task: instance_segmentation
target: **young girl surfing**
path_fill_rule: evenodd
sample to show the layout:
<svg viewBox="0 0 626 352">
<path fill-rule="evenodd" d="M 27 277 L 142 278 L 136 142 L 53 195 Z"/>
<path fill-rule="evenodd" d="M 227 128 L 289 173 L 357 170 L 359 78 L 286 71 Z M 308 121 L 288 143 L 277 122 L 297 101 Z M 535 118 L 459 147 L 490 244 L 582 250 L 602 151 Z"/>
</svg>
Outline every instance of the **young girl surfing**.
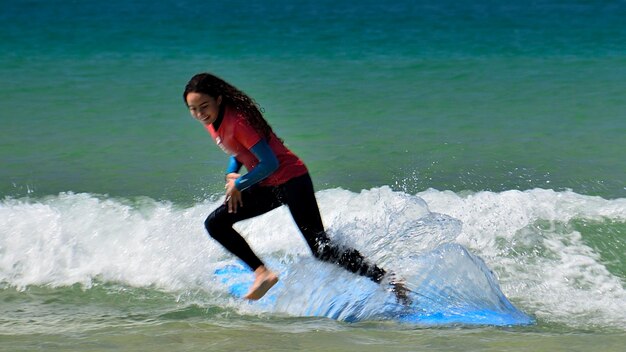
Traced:
<svg viewBox="0 0 626 352">
<path fill-rule="evenodd" d="M 242 236 L 232 228 L 236 222 L 258 216 L 285 204 L 315 257 L 321 260 L 334 263 L 353 273 L 367 277 L 380 284 L 386 276 L 390 276 L 389 282 L 390 288 L 401 302 L 408 303 L 407 290 L 401 282 L 396 281 L 381 268 L 368 262 L 357 250 L 339 246 L 331 241 L 325 232 L 315 197 L 313 185 L 305 164 L 283 144 L 263 117 L 256 103 L 244 93 L 225 81 L 209 73 L 200 73 L 191 78 L 185 88 L 183 98 L 192 116 L 204 126 L 220 148 L 230 155 L 229 163 L 226 172 L 226 201 L 208 216 L 204 224 L 208 233 L 224 247 L 245 262 L 255 274 L 255 280 L 245 298 L 258 301 L 278 280 L 277 275 L 267 268 L 255 254 Z M 244 165 L 248 172 L 242 175 L 239 171 Z"/>
</svg>

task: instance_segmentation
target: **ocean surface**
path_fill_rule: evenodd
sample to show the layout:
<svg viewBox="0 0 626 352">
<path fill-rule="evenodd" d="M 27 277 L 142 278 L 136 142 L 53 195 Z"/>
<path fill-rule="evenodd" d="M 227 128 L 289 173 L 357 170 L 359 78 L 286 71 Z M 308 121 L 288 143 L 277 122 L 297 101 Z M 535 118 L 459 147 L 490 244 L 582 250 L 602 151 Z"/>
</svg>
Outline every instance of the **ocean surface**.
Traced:
<svg viewBox="0 0 626 352">
<path fill-rule="evenodd" d="M 450 0 L 340 1 L 215 1 L 25 0 L 0 3 L 0 351 L 200 351 L 469 351 L 622 351 L 626 341 L 626 23 L 626 1 L 541 0 L 533 1 Z M 276 288 L 273 302 L 248 303 L 236 298 L 214 273 L 238 262 L 205 235 L 203 219 L 223 201 L 223 175 L 228 159 L 187 111 L 181 96 L 185 84 L 194 73 L 211 71 L 246 92 L 258 102 L 277 134 L 306 162 L 314 181 L 322 216 L 331 238 L 355 247 L 375 262 L 404 276 L 412 289 L 441 295 L 446 313 L 462 302 L 482 305 L 482 292 L 500 293 L 533 321 L 529 324 L 407 323 L 377 311 L 389 306 L 388 291 L 330 265 L 314 260 L 285 208 L 237 225 L 259 255 L 281 272 L 281 288 Z M 347 304 L 336 314 L 318 313 L 329 301 L 367 290 L 368 299 L 357 309 Z M 495 279 L 478 282 L 474 273 Z M 438 280 L 424 279 L 435 272 Z"/>
</svg>

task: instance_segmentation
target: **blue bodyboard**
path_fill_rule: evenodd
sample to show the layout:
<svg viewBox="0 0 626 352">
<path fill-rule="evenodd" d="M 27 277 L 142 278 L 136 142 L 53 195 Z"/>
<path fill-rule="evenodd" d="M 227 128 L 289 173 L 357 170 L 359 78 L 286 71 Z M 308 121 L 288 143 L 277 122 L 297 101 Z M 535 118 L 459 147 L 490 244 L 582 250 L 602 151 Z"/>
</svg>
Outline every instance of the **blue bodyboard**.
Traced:
<svg viewBox="0 0 626 352">
<path fill-rule="evenodd" d="M 407 278 L 407 285 L 412 291 L 409 296 L 412 302 L 408 307 L 400 304 L 389 290 L 368 280 L 355 277 L 352 283 L 347 283 L 347 287 L 336 288 L 341 283 L 332 276 L 337 272 L 320 270 L 313 271 L 316 278 L 300 282 L 289 273 L 288 265 L 273 262 L 271 267 L 278 272 L 281 279 L 260 301 L 250 303 L 262 305 L 264 309 L 273 310 L 297 316 L 320 316 L 348 322 L 356 322 L 370 320 L 391 320 L 402 323 L 426 326 L 453 325 L 473 325 L 506 326 L 534 324 L 534 320 L 514 306 L 502 293 L 494 276 L 481 259 L 471 253 L 463 246 L 456 244 L 446 244 L 418 258 L 416 270 L 420 275 Z M 243 298 L 255 278 L 253 274 L 243 263 L 229 263 L 215 270 L 216 280 L 227 289 L 229 294 L 237 298 Z M 298 289 L 286 287 L 284 282 L 297 283 Z M 324 286 L 335 286 L 334 292 L 324 291 Z M 281 304 L 281 300 L 294 301 Z"/>
</svg>

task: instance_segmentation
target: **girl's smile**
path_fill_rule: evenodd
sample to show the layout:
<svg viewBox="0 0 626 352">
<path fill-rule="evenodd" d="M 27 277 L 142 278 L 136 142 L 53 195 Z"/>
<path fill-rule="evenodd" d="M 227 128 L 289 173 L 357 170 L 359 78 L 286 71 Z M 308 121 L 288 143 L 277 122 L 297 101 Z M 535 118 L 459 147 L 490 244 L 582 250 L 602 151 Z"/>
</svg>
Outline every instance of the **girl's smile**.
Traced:
<svg viewBox="0 0 626 352">
<path fill-rule="evenodd" d="M 186 100 L 187 105 L 192 116 L 197 120 L 206 125 L 212 124 L 218 118 L 220 105 L 222 100 L 221 96 L 214 98 L 206 94 L 192 92 L 187 95 Z"/>
</svg>

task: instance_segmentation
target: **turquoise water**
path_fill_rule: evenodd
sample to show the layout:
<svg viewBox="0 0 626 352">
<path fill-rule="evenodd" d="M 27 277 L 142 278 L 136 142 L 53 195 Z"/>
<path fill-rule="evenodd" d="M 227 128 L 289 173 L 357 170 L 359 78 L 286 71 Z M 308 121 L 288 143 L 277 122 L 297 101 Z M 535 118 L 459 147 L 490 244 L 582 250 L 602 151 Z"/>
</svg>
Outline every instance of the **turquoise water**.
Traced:
<svg viewBox="0 0 626 352">
<path fill-rule="evenodd" d="M 80 1 L 23 1 L 0 4 L 0 246 L 0 350 L 57 349 L 246 350 L 258 343 L 262 350 L 283 350 L 287 339 L 304 350 L 380 350 L 451 350 L 482 349 L 585 350 L 602 344 L 606 350 L 619 350 L 626 340 L 626 179 L 626 101 L 623 87 L 626 80 L 626 5 L 623 1 L 486 1 L 304 2 Z M 187 112 L 180 96 L 186 80 L 200 71 L 213 71 L 256 98 L 275 130 L 307 164 L 313 176 L 325 224 L 336 239 L 347 242 L 386 266 L 408 274 L 415 268 L 407 258 L 412 255 L 424 258 L 442 243 L 458 243 L 482 259 L 497 277 L 501 289 L 514 305 L 537 320 L 537 325 L 521 327 L 419 327 L 372 319 L 354 324 L 304 315 L 289 307 L 299 301 L 297 293 L 281 297 L 282 306 L 263 307 L 232 300 L 226 288 L 215 284 L 212 272 L 233 260 L 205 236 L 201 221 L 220 201 L 226 157 Z M 279 261 L 303 276 L 286 276 L 295 287 L 306 287 L 307 267 L 342 279 L 324 285 L 339 292 L 355 284 L 349 276 L 309 260 L 309 253 L 286 213 L 282 210 L 242 225 L 242 231 L 262 257 Z"/>
</svg>

